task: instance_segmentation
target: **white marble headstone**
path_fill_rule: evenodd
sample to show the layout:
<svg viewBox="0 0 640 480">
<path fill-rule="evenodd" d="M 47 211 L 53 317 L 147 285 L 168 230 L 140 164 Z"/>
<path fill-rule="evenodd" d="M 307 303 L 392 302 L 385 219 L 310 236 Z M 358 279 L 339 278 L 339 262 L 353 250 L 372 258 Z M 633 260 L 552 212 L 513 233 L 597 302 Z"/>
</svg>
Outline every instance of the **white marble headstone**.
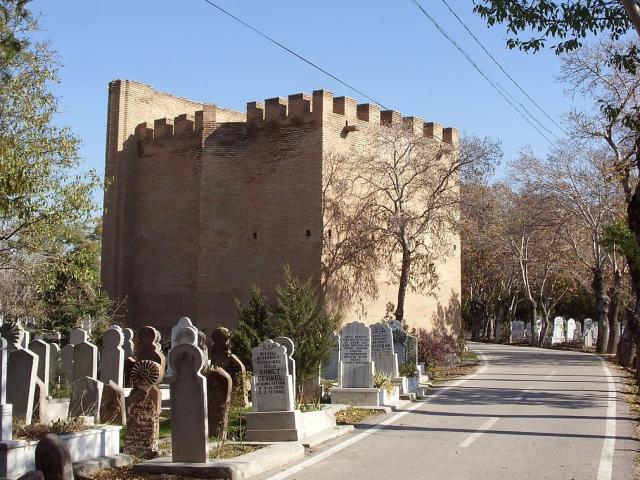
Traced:
<svg viewBox="0 0 640 480">
<path fill-rule="evenodd" d="M 371 357 L 371 331 L 369 327 L 363 323 L 359 322 L 351 322 L 346 325 L 341 332 L 340 339 L 340 353 L 341 359 L 340 364 L 339 387 L 344 388 L 373 388 L 373 371 L 374 367 Z"/>
<path fill-rule="evenodd" d="M 324 369 L 323 374 L 323 378 L 327 380 L 337 380 L 339 372 L 340 350 L 340 337 L 334 331 L 332 338 L 332 348 L 331 355 Z"/>
<path fill-rule="evenodd" d="M 124 351 L 122 347 L 124 340 L 123 332 L 119 326 L 112 326 L 102 335 L 102 347 L 100 359 L 100 380 L 107 386 L 111 380 L 121 388 L 124 384 Z"/>
<path fill-rule="evenodd" d="M 253 382 L 252 398 L 254 410 L 258 412 L 283 411 L 293 411 L 295 398 L 292 379 L 288 369 L 288 355 L 285 347 L 271 340 L 267 339 L 252 350 Z"/>
<path fill-rule="evenodd" d="M 566 341 L 564 330 L 564 317 L 556 317 L 554 320 L 554 327 L 553 331 L 552 344 L 562 343 Z"/>
<path fill-rule="evenodd" d="M 371 334 L 371 358 L 374 363 L 376 372 L 381 372 L 393 378 L 399 377 L 398 366 L 398 360 L 394 350 L 392 329 L 387 323 L 377 323 L 370 326 Z"/>
</svg>

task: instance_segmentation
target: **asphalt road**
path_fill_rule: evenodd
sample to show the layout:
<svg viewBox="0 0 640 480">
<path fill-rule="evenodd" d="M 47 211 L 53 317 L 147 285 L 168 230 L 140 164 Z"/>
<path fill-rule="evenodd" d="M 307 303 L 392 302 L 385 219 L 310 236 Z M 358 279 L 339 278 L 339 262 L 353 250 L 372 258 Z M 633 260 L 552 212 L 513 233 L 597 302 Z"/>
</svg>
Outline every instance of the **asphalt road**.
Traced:
<svg viewBox="0 0 640 480">
<path fill-rule="evenodd" d="M 336 479 L 441 479 L 445 480 L 520 479 L 537 479 L 616 480 L 633 479 L 634 459 L 639 446 L 633 439 L 634 422 L 620 393 L 625 381 L 614 368 L 606 367 L 596 356 L 579 353 L 497 345 L 473 344 L 472 349 L 478 352 L 484 363 L 475 374 L 432 389 L 428 400 L 410 405 L 411 410 L 391 413 L 359 426 L 352 434 L 318 448 L 299 463 L 265 475 L 261 479 L 331 480 Z"/>
</svg>

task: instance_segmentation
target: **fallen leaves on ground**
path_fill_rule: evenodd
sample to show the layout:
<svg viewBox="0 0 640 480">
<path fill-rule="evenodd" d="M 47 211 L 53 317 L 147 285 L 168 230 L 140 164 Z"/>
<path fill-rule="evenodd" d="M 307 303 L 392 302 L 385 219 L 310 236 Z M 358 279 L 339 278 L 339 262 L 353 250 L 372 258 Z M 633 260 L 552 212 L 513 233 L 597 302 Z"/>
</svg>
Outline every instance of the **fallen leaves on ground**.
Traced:
<svg viewBox="0 0 640 480">
<path fill-rule="evenodd" d="M 340 411 L 336 413 L 336 423 L 339 425 L 353 425 L 357 424 L 361 422 L 368 417 L 381 414 L 386 412 L 384 410 L 370 409 L 356 408 L 352 407 Z"/>
</svg>

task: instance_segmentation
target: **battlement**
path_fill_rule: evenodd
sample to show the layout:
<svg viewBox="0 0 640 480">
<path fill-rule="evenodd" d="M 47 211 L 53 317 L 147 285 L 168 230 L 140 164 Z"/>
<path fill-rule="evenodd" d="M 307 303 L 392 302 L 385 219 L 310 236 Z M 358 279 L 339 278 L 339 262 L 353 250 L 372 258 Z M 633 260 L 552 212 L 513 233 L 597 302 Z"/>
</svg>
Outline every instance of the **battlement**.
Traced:
<svg viewBox="0 0 640 480">
<path fill-rule="evenodd" d="M 358 104 L 356 100 L 347 96 L 334 97 L 331 92 L 324 90 L 315 90 L 313 94 L 299 93 L 290 95 L 286 98 L 276 97 L 267 99 L 262 102 L 256 101 L 247 103 L 246 114 L 220 108 L 215 105 L 204 104 L 202 110 L 195 111 L 194 115 L 181 114 L 173 118 L 162 118 L 154 120 L 153 127 L 146 122 L 138 125 L 135 130 L 135 135 L 139 140 L 160 139 L 201 131 L 216 123 L 237 122 L 287 122 L 291 119 L 317 118 L 327 114 L 343 116 L 347 124 L 354 125 L 364 122 L 370 125 L 387 127 L 402 124 L 410 126 L 413 133 L 454 145 L 460 140 L 458 130 L 454 128 L 444 128 L 440 123 L 426 122 L 420 117 L 404 116 L 399 112 L 392 110 L 381 110 L 378 105 L 370 103 Z"/>
<path fill-rule="evenodd" d="M 418 117 L 405 117 L 399 112 L 391 110 L 381 110 L 378 105 L 370 103 L 358 104 L 356 100 L 347 96 L 334 97 L 332 93 L 326 90 L 315 90 L 313 94 L 299 93 L 290 95 L 286 98 L 278 97 L 270 98 L 263 101 L 253 101 L 247 103 L 246 114 L 246 122 L 286 122 L 291 119 L 317 118 L 327 113 L 344 116 L 347 123 L 354 124 L 365 122 L 371 125 L 391 126 L 403 123 L 411 125 L 414 133 L 419 134 L 448 143 L 455 144 L 458 140 L 458 130 L 454 128 L 443 128 L 441 124 L 433 122 L 426 122 Z"/>
</svg>

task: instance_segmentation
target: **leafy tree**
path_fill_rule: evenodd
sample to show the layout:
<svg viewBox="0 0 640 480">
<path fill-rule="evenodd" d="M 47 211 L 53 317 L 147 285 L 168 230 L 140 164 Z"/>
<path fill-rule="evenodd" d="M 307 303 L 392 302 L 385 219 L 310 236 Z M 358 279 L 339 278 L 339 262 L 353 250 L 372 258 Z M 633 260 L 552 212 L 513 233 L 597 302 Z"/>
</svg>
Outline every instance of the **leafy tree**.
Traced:
<svg viewBox="0 0 640 480">
<path fill-rule="evenodd" d="M 249 300 L 245 306 L 236 300 L 236 305 L 239 327 L 231 334 L 235 352 L 246 365 L 251 366 L 251 350 L 265 339 L 283 336 L 291 338 L 295 346 L 294 359 L 296 363 L 296 377 L 299 393 L 303 393 L 304 382 L 318 373 L 320 365 L 329 359 L 332 346 L 332 334 L 338 323 L 338 317 L 318 308 L 317 298 L 309 280 L 302 282 L 293 275 L 289 268 L 285 268 L 282 285 L 278 287 L 275 302 L 268 306 L 266 300 L 257 287 L 252 287 Z"/>
<path fill-rule="evenodd" d="M 48 322 L 52 325 L 68 325 L 75 311 L 88 307 L 88 314 L 106 310 L 109 301 L 99 291 L 99 243 L 96 238 L 86 237 L 85 226 L 96 208 L 91 194 L 101 183 L 94 172 L 81 173 L 78 152 L 79 141 L 67 128 L 55 126 L 54 117 L 57 112 L 57 99 L 49 90 L 50 84 L 58 81 L 56 57 L 46 44 L 32 42 L 30 36 L 38 27 L 28 8 L 28 0 L 0 0 L 0 287 L 2 291 L 0 314 L 10 319 L 19 316 L 55 319 Z"/>
<path fill-rule="evenodd" d="M 247 304 L 245 306 L 236 298 L 236 314 L 239 324 L 238 328 L 232 331 L 231 341 L 233 345 L 233 351 L 248 368 L 251 368 L 252 360 L 252 349 L 265 339 L 269 337 L 270 333 L 269 326 L 269 308 L 266 299 L 263 295 L 258 287 L 252 286 Z"/>
</svg>

